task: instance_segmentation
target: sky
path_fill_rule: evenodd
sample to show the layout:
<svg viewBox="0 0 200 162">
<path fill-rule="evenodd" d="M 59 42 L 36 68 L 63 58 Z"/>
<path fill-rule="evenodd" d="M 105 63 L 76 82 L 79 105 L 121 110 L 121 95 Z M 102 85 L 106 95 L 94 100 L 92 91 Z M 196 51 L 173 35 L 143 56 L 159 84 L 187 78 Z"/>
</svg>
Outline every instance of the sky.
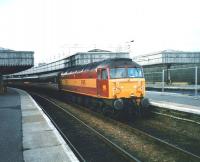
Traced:
<svg viewBox="0 0 200 162">
<path fill-rule="evenodd" d="M 131 56 L 141 55 L 162 50 L 171 49 L 185 51 L 200 51 L 200 12 L 199 8 L 200 4 L 200 0 L 0 0 L 0 47 L 16 50 L 26 50 L 35 52 L 35 64 L 42 62 L 49 62 L 72 54 L 76 51 L 80 51 L 88 49 L 97 48 L 116 50 L 126 50 L 130 47 Z"/>
</svg>

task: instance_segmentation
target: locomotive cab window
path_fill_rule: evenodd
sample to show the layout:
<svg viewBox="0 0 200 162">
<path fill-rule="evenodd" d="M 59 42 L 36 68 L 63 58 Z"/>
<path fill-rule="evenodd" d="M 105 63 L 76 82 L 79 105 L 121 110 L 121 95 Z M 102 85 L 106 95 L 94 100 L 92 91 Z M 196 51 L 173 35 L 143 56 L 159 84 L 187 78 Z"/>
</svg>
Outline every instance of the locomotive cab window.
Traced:
<svg viewBox="0 0 200 162">
<path fill-rule="evenodd" d="M 114 69 L 110 69 L 110 77 L 111 79 L 124 78 L 141 78 L 143 77 L 143 73 L 142 68 L 112 68 Z"/>
<path fill-rule="evenodd" d="M 113 79 L 122 78 L 126 78 L 127 74 L 125 73 L 127 73 L 125 68 L 112 68 L 114 69 L 110 69 L 110 78 Z"/>
<path fill-rule="evenodd" d="M 143 72 L 141 68 L 128 68 L 128 78 L 142 78 L 143 76 Z"/>
<path fill-rule="evenodd" d="M 106 69 L 102 69 L 102 80 L 107 80 L 108 78 L 108 74 Z"/>
</svg>

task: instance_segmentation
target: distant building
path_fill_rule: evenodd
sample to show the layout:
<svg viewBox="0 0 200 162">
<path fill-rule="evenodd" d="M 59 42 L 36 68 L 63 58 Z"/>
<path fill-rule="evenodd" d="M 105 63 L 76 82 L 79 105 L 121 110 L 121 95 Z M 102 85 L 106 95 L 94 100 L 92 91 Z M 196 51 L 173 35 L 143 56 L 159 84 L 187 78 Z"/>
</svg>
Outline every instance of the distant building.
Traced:
<svg viewBox="0 0 200 162">
<path fill-rule="evenodd" d="M 67 67 L 68 65 L 68 67 L 73 66 L 82 65 L 94 62 L 97 62 L 105 59 L 114 58 L 129 58 L 129 53 L 127 52 L 113 52 L 105 50 L 98 49 L 95 49 L 91 50 L 87 52 L 79 52 L 73 55 L 68 58 L 69 59 Z"/>
</svg>

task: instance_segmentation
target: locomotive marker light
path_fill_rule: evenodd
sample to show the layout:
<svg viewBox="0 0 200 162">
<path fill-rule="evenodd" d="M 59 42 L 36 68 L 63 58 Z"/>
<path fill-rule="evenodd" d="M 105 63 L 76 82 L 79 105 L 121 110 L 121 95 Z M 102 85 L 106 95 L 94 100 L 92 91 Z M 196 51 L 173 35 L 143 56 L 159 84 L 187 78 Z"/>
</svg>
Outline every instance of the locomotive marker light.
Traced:
<svg viewBox="0 0 200 162">
<path fill-rule="evenodd" d="M 195 98 L 197 98 L 198 92 L 198 67 L 196 65 L 195 70 Z"/>
</svg>

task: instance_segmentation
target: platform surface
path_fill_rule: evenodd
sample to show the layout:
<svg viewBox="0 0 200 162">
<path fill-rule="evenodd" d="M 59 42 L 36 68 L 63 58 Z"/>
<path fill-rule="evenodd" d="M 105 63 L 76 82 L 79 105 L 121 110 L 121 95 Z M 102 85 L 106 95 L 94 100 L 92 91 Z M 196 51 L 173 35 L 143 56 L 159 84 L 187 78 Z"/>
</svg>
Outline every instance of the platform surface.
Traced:
<svg viewBox="0 0 200 162">
<path fill-rule="evenodd" d="M 146 97 L 149 98 L 151 104 L 157 106 L 165 108 L 175 109 L 176 110 L 188 112 L 198 114 L 200 114 L 200 96 L 192 96 L 185 94 L 174 93 L 166 92 L 146 91 Z"/>
<path fill-rule="evenodd" d="M 21 103 L 20 96 L 16 91 L 8 89 L 8 93 L 4 94 L 0 94 L 0 162 L 22 162 L 23 160 L 23 155 L 22 136 L 22 132 L 21 107 Z"/>
<path fill-rule="evenodd" d="M 0 95 L 0 120 L 1 118 L 0 127 L 0 162 L 37 162 L 74 162 L 78 161 L 78 160 L 72 151 L 63 139 L 51 122 L 32 98 L 31 96 L 24 91 L 15 89 L 9 88 L 7 93 Z"/>
</svg>

